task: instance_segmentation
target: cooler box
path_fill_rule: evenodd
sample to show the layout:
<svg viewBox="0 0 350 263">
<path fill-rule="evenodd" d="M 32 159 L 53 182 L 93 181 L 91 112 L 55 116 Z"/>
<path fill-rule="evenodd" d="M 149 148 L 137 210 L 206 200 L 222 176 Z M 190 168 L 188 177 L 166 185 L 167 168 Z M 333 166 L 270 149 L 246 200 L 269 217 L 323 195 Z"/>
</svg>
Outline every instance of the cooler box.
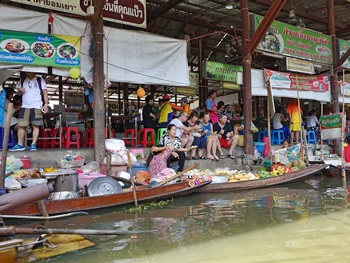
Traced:
<svg viewBox="0 0 350 263">
<path fill-rule="evenodd" d="M 127 165 L 111 165 L 111 174 L 117 176 L 119 172 L 124 171 L 125 173 L 127 169 Z M 107 173 L 107 168 L 106 163 L 100 163 L 100 173 L 106 175 Z"/>
<path fill-rule="evenodd" d="M 141 170 L 144 170 L 149 171 L 149 168 L 146 167 L 146 164 L 135 164 L 137 165 L 132 165 L 132 174 L 134 178 L 136 177 L 136 173 Z M 130 170 L 128 166 L 127 168 L 127 172 L 130 173 Z"/>
<path fill-rule="evenodd" d="M 78 176 L 79 178 L 79 188 L 83 188 L 85 185 L 89 185 L 92 180 L 96 178 L 102 177 L 106 177 L 106 175 L 104 174 L 99 173 L 95 172 L 94 172 L 87 174 L 81 173 L 80 172 Z"/>
</svg>

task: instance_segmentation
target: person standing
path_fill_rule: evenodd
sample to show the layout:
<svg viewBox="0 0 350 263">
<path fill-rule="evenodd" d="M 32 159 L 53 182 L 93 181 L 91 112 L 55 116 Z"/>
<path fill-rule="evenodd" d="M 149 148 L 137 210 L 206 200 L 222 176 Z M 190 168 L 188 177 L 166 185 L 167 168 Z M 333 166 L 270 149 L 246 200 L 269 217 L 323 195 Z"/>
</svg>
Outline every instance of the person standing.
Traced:
<svg viewBox="0 0 350 263">
<path fill-rule="evenodd" d="M 174 112 L 174 110 L 178 110 L 181 111 L 182 109 L 182 107 L 177 106 L 171 103 L 170 102 L 170 97 L 166 94 L 165 94 L 162 99 L 163 99 L 163 102 L 160 108 L 160 115 L 158 123 L 158 128 L 166 128 L 173 118 Z"/>
<path fill-rule="evenodd" d="M 189 117 L 192 112 L 192 109 L 191 109 L 187 98 L 185 97 L 180 100 L 180 104 L 183 109 L 181 110 L 187 113 L 187 117 L 188 115 Z"/>
<path fill-rule="evenodd" d="M 157 128 L 156 115 L 154 111 L 153 112 L 154 99 L 152 95 L 148 95 L 145 100 L 146 104 L 143 108 L 142 113 L 143 118 L 143 122 L 144 128 L 151 128 L 155 130 L 157 130 Z"/>
<path fill-rule="evenodd" d="M 36 74 L 32 72 L 27 72 L 25 79 L 20 81 L 17 94 L 22 96 L 22 105 L 19 113 L 18 122 L 18 143 L 13 147 L 8 150 L 11 151 L 24 151 L 25 149 L 24 143 L 25 137 L 25 128 L 29 125 L 29 121 L 33 128 L 33 140 L 30 146 L 30 151 L 37 151 L 36 143 L 39 135 L 39 127 L 43 125 L 43 113 L 48 112 L 48 99 L 46 82 L 41 78 L 36 76 Z"/>
<path fill-rule="evenodd" d="M 287 113 L 289 114 L 290 118 L 290 143 L 293 144 L 294 142 L 294 133 L 295 135 L 295 143 L 298 143 L 299 141 L 300 134 L 301 128 L 301 115 L 302 111 L 298 105 L 298 103 L 296 99 L 294 99 L 288 104 L 287 109 Z"/>
<path fill-rule="evenodd" d="M 215 101 L 214 101 L 217 95 L 217 93 L 215 90 L 211 90 L 208 95 L 209 97 L 205 102 L 205 106 L 206 112 L 210 113 L 209 114 L 211 123 L 214 124 L 218 122 L 218 109 L 216 104 Z"/>
</svg>

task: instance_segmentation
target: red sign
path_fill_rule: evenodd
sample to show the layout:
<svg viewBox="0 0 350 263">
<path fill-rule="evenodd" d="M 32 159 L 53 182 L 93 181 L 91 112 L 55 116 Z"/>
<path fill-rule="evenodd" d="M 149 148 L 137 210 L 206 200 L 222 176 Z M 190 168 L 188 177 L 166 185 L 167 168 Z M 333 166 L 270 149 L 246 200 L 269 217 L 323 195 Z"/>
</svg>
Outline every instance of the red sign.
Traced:
<svg viewBox="0 0 350 263">
<path fill-rule="evenodd" d="M 276 88 L 295 90 L 306 91 L 313 91 L 320 92 L 329 91 L 329 84 L 328 75 L 316 75 L 318 76 L 311 75 L 307 75 L 281 72 L 269 70 L 265 70 L 266 76 L 270 82 L 271 87 Z"/>
</svg>

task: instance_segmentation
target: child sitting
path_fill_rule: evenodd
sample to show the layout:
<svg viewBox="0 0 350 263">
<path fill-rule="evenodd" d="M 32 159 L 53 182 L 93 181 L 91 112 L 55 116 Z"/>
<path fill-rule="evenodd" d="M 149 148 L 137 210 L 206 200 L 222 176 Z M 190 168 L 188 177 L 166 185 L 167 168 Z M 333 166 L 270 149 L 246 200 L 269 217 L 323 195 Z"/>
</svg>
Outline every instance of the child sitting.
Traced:
<svg viewBox="0 0 350 263">
<path fill-rule="evenodd" d="M 289 142 L 287 139 L 283 141 L 282 144 L 282 150 L 283 148 L 287 148 L 291 145 L 289 145 Z"/>
</svg>

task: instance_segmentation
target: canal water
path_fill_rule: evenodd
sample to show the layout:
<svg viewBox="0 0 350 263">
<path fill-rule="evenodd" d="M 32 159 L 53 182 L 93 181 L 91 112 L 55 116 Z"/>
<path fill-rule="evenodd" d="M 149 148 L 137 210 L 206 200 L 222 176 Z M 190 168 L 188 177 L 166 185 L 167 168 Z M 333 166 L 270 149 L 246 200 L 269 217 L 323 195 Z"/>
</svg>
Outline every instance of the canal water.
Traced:
<svg viewBox="0 0 350 263">
<path fill-rule="evenodd" d="M 350 262 L 349 248 L 350 244 L 350 218 L 348 189 L 341 178 L 326 178 L 319 175 L 308 181 L 276 187 L 246 191 L 215 194 L 200 194 L 174 199 L 173 203 L 162 209 L 155 209 L 139 214 L 125 212 L 124 207 L 112 210 L 96 211 L 85 216 L 50 222 L 50 227 L 87 228 L 96 229 L 111 229 L 125 231 L 142 231 L 139 235 L 107 236 L 93 236 L 89 238 L 95 242 L 97 246 L 40 261 L 42 263 L 70 262 L 79 263 L 101 262 L 108 263 L 143 262 L 243 262 L 247 263 L 254 262 L 264 263 L 271 262 Z"/>
</svg>

